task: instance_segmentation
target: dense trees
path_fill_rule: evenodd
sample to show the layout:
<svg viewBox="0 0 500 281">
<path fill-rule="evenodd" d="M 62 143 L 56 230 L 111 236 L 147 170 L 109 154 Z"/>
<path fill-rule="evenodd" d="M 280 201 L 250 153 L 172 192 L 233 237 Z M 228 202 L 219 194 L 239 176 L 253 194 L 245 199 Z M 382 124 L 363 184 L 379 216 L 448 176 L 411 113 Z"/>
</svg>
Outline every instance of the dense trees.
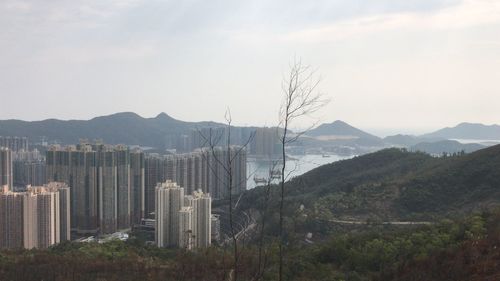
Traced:
<svg viewBox="0 0 500 281">
<path fill-rule="evenodd" d="M 458 221 L 444 220 L 434 225 L 407 228 L 387 227 L 351 232 L 344 235 L 333 236 L 323 243 L 311 245 L 297 243 L 288 247 L 283 279 L 290 280 L 487 280 L 497 280 L 500 256 L 500 210 L 495 212 L 486 212 L 472 215 Z M 181 250 L 162 249 L 146 246 L 133 239 L 128 242 L 114 241 L 104 244 L 67 242 L 46 250 L 0 251 L 0 280 L 226 280 L 233 262 L 220 249 L 212 248 L 196 252 L 188 252 Z M 254 271 L 257 265 L 257 247 L 248 246 L 240 258 L 239 277 L 243 280 L 252 280 Z M 275 280 L 278 269 L 278 245 L 270 244 L 269 248 L 271 252 L 268 270 L 261 280 Z"/>
</svg>

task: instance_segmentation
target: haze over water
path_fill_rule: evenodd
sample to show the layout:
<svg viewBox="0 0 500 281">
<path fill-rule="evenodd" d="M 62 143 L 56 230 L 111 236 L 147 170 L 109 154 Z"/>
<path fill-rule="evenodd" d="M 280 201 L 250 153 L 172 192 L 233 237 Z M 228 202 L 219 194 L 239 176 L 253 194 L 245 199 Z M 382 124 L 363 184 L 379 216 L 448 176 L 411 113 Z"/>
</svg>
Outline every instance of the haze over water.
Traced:
<svg viewBox="0 0 500 281">
<path fill-rule="evenodd" d="M 351 158 L 356 156 L 349 156 L 329 155 L 326 157 L 322 155 L 312 154 L 305 155 L 287 155 L 291 158 L 287 162 L 285 173 L 287 176 L 289 173 L 289 179 L 303 174 L 311 170 L 323 165 Z M 254 180 L 254 177 L 268 179 L 270 165 L 270 161 L 250 159 L 247 163 L 247 174 L 248 178 L 247 183 L 247 189 L 251 189 L 257 186 Z M 276 179 L 274 183 L 279 182 Z"/>
</svg>

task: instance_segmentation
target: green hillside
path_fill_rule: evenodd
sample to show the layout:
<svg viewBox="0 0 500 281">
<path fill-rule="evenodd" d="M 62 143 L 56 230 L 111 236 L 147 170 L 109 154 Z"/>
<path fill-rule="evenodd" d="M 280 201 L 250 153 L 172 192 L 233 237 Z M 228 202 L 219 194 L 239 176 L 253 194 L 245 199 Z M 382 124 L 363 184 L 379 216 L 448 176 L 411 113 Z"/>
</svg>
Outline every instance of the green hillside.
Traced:
<svg viewBox="0 0 500 281">
<path fill-rule="evenodd" d="M 469 154 L 436 158 L 423 153 L 396 149 L 389 149 L 323 166 L 291 180 L 286 184 L 289 213 L 302 204 L 310 214 L 326 219 L 331 218 L 345 218 L 359 220 L 381 220 L 385 221 L 406 220 L 431 220 L 436 217 L 478 210 L 500 204 L 500 146 L 495 146 Z M 249 192 L 243 205 L 247 208 L 257 208 L 265 188 L 261 187 Z"/>
</svg>

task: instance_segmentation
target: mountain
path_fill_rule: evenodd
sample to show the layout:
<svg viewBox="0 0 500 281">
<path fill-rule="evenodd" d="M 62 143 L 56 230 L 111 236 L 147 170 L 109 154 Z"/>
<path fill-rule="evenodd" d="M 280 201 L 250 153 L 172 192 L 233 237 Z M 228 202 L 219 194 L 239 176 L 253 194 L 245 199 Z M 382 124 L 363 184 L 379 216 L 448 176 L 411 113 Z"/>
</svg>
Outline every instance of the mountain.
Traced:
<svg viewBox="0 0 500 281">
<path fill-rule="evenodd" d="M 384 142 L 389 144 L 392 145 L 406 147 L 412 146 L 420 142 L 422 140 L 418 137 L 413 135 L 407 135 L 397 134 L 399 135 L 388 136 L 383 139 Z"/>
<path fill-rule="evenodd" d="M 457 141 L 451 140 L 442 140 L 444 141 L 430 142 L 422 142 L 410 147 L 410 151 L 419 151 L 428 153 L 434 155 L 441 155 L 442 153 L 446 153 L 450 154 L 464 152 L 469 153 L 485 148 L 486 146 L 479 144 L 473 143 L 463 144 Z"/>
<path fill-rule="evenodd" d="M 306 133 L 307 136 L 313 137 L 320 140 L 334 142 L 341 144 L 352 144 L 368 146 L 379 146 L 383 145 L 382 139 L 378 137 L 365 132 L 350 125 L 342 121 L 338 120 L 331 123 L 322 124 L 316 128 L 311 130 Z"/>
<path fill-rule="evenodd" d="M 128 112 L 124 112 L 106 116 L 98 117 L 88 120 L 69 120 L 67 121 L 52 119 L 31 122 L 18 120 L 8 120 L 0 121 L 0 135 L 21 136 L 27 136 L 31 141 L 36 141 L 42 137 L 57 141 L 64 144 L 69 144 L 78 143 L 79 139 L 83 138 L 94 139 L 103 139 L 106 143 L 115 144 L 120 143 L 132 145 L 150 146 L 152 147 L 163 148 L 168 137 L 174 137 L 188 132 L 192 129 L 204 127 L 216 127 L 222 125 L 214 122 L 186 122 L 174 119 L 164 112 L 153 118 L 144 118 L 134 113 Z"/>
<path fill-rule="evenodd" d="M 341 136 L 348 137 L 348 136 L 360 138 L 371 138 L 378 139 L 378 137 L 365 132 L 350 125 L 345 122 L 337 120 L 335 122 L 322 124 L 314 129 L 307 132 L 307 135 L 316 137 L 321 136 Z"/>
<path fill-rule="evenodd" d="M 432 138 L 455 139 L 466 139 L 489 140 L 500 140 L 500 125 L 487 125 L 475 123 L 463 123 L 451 128 L 447 127 L 431 133 L 420 136 L 426 138 Z"/>
</svg>

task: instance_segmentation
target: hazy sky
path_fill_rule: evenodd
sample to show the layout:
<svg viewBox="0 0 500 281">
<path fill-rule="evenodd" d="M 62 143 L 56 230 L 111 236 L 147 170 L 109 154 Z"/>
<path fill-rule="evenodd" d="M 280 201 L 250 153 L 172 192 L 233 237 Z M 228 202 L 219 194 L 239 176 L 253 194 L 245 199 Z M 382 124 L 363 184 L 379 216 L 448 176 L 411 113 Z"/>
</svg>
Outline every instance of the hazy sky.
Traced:
<svg viewBox="0 0 500 281">
<path fill-rule="evenodd" d="M 33 1 L 1 0 L 0 5 L 0 119 L 40 120 L 48 118 L 71 119 L 85 119 L 122 111 L 133 111 L 145 117 L 152 117 L 163 111 L 180 120 L 222 120 L 226 108 L 230 107 L 236 124 L 275 125 L 281 97 L 280 83 L 295 55 L 319 71 L 322 77 L 320 89 L 332 98 L 332 102 L 317 115 L 325 122 L 341 119 L 361 128 L 379 131 L 389 128 L 403 129 L 407 132 L 420 132 L 428 129 L 455 125 L 462 121 L 490 123 L 500 123 L 500 0 L 318 0 L 314 1 L 292 0 L 188 0 L 168 1 L 112 0 Z"/>
</svg>

